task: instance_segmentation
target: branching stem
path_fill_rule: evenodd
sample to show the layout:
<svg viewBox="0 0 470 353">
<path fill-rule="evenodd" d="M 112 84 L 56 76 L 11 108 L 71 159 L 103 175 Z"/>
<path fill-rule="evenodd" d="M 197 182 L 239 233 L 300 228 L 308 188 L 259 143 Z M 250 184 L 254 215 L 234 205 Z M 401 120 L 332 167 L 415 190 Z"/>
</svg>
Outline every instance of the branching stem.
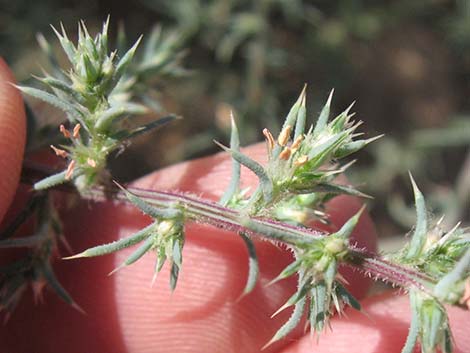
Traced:
<svg viewBox="0 0 470 353">
<path fill-rule="evenodd" d="M 288 246 L 304 243 L 310 243 L 327 236 L 329 234 L 310 228 L 302 227 L 267 218 L 249 217 L 237 210 L 223 206 L 216 202 L 191 195 L 187 193 L 175 191 L 160 191 L 127 186 L 128 190 L 154 206 L 161 208 L 169 208 L 178 207 L 185 211 L 186 220 L 204 224 L 208 224 L 219 228 L 235 232 L 242 232 L 261 237 L 261 238 L 282 243 Z M 347 264 L 367 275 L 404 288 L 415 287 L 422 291 L 429 293 L 435 284 L 433 280 L 417 270 L 385 260 L 380 255 L 374 254 L 350 245 L 348 251 Z M 122 191 L 114 187 L 105 192 L 100 188 L 93 188 L 88 196 L 95 201 L 106 201 L 111 193 L 114 199 L 127 203 L 128 199 Z M 36 177 L 46 171 L 39 166 L 29 164 L 24 169 L 23 181 L 31 182 L 31 176 Z M 68 191 L 74 192 L 76 190 L 65 185 L 62 187 Z"/>
</svg>

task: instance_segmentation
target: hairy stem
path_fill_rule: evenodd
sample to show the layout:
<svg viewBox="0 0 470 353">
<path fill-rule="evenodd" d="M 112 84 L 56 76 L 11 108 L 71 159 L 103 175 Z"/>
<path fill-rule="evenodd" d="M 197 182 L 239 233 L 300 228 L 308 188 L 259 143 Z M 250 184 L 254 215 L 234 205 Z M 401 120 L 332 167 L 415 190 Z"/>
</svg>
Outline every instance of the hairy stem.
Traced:
<svg viewBox="0 0 470 353">
<path fill-rule="evenodd" d="M 174 191 L 160 191 L 131 187 L 127 189 L 150 204 L 160 208 L 179 208 L 185 211 L 187 221 L 208 224 L 226 230 L 258 236 L 265 239 L 282 243 L 288 246 L 314 242 L 319 239 L 328 236 L 328 234 L 317 230 L 285 223 L 272 219 L 256 217 L 250 217 L 237 210 L 225 207 L 216 202 L 185 193 Z M 379 255 L 362 250 L 350 245 L 346 259 L 346 264 L 360 271 L 366 275 L 405 288 L 415 287 L 422 291 L 429 293 L 436 282 L 415 269 L 394 263 L 386 260 Z M 99 188 L 93 188 L 88 197 L 95 201 L 106 201 L 111 194 L 113 199 L 123 202 L 129 202 L 124 192 L 115 187 L 111 187 L 106 190 Z M 23 181 L 28 183 L 46 173 L 46 169 L 28 163 L 23 170 Z M 76 192 L 74 188 L 63 185 L 62 190 L 70 192 Z"/>
</svg>

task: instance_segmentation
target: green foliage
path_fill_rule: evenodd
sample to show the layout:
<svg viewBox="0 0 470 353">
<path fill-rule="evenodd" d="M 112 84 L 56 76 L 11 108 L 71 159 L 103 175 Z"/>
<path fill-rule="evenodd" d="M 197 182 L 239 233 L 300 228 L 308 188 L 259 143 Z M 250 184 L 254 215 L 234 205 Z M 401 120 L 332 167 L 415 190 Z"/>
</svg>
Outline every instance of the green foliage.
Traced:
<svg viewBox="0 0 470 353">
<path fill-rule="evenodd" d="M 410 300 L 412 315 L 412 320 L 409 335 L 402 353 L 411 353 L 419 338 L 423 353 L 429 353 L 436 352 L 438 348 L 445 353 L 452 352 L 452 337 L 447 315 L 444 304 L 460 305 L 465 304 L 468 287 L 466 287 L 470 274 L 470 254 L 468 234 L 457 226 L 446 233 L 439 228 L 439 221 L 434 227 L 430 229 L 424 198 L 410 174 L 414 192 L 417 217 L 415 229 L 408 244 L 396 254 L 389 255 L 394 261 L 417 269 L 432 280 L 434 286 L 427 291 L 421 291 L 414 288 L 410 290 Z"/>
<path fill-rule="evenodd" d="M 295 304 L 294 312 L 289 320 L 273 337 L 269 344 L 281 339 L 296 327 L 306 308 L 305 303 L 309 308 L 307 316 L 312 332 L 321 332 L 327 325 L 329 317 L 335 312 L 341 313 L 344 306 L 349 305 L 360 311 L 360 306 L 357 302 L 342 284 L 338 271 L 338 264 L 342 262 L 348 254 L 349 236 L 358 222 L 363 209 L 354 216 L 337 232 L 313 242 L 295 247 L 294 250 L 296 259 L 281 272 L 274 282 L 294 275 L 298 277 L 298 290 L 275 314 Z"/>
<path fill-rule="evenodd" d="M 78 43 L 70 41 L 63 27 L 60 33 L 54 29 L 71 66 L 68 71 L 56 69 L 39 80 L 48 90 L 20 87 L 26 93 L 58 108 L 65 113 L 70 129 L 62 124 L 59 129 L 69 144 L 52 148 L 57 155 L 68 160 L 68 169 L 35 183 L 36 196 L 48 201 L 31 204 L 0 236 L 0 248 L 26 247 L 31 249 L 27 257 L 0 268 L 0 307 L 10 314 L 28 283 L 48 283 L 60 297 L 70 304 L 77 306 L 53 274 L 51 264 L 61 233 L 60 222 L 48 190 L 69 180 L 73 182 L 82 198 L 94 200 L 110 196 L 131 203 L 151 219 L 150 224 L 129 237 L 88 249 L 67 259 L 105 255 L 138 245 L 115 271 L 133 264 L 151 251 L 156 253 L 154 280 L 165 264 L 169 264 L 171 290 L 175 289 L 183 261 L 184 227 L 187 222 L 205 223 L 236 232 L 247 246 L 249 269 L 246 285 L 241 295 L 248 295 L 257 285 L 259 267 L 254 238 L 258 236 L 291 249 L 295 258 L 272 282 L 295 276 L 298 282 L 297 290 L 277 312 L 293 307 L 290 318 L 277 332 L 266 346 L 287 336 L 301 321 L 305 313 L 312 333 L 316 335 L 327 328 L 331 315 L 343 312 L 346 305 L 360 311 L 360 304 L 349 292 L 338 270 L 340 264 L 347 264 L 369 274 L 401 286 L 409 292 L 412 315 L 410 330 L 403 352 L 410 353 L 419 340 L 423 353 L 452 351 L 451 333 L 444 304 L 469 306 L 470 242 L 468 231 L 457 226 L 448 231 L 441 230 L 439 221 L 436 226 L 428 215 L 424 198 L 413 179 L 417 220 L 410 241 L 399 251 L 385 255 L 370 255 L 350 244 L 350 237 L 362 213 L 362 209 L 333 234 L 317 234 L 307 227 L 315 220 L 328 221 L 324 204 L 338 194 L 366 196 L 352 186 L 339 184 L 335 178 L 353 164 L 340 161 L 380 137 L 362 138 L 357 129 L 361 123 L 353 121 L 352 105 L 330 120 L 333 90 L 329 96 L 315 124 L 307 128 L 306 86 L 290 110 L 276 139 L 268 129 L 262 130 L 266 140 L 267 165 L 263 165 L 241 152 L 239 131 L 232 116 L 232 131 L 229 148 L 218 144 L 232 156 L 232 176 L 230 184 L 218 203 L 182 193 L 127 189 L 116 183 L 119 188 L 112 191 L 107 163 L 108 155 L 124 144 L 126 140 L 173 120 L 173 115 L 136 128 L 127 128 L 123 122 L 126 118 L 159 109 L 151 100 L 144 88 L 150 75 L 179 74 L 178 35 L 164 40 L 159 29 L 154 30 L 146 44 L 143 55 L 135 62 L 140 39 L 128 50 L 108 51 L 108 20 L 93 39 L 82 21 L 79 25 Z M 238 34 L 224 48 L 222 55 L 230 56 L 238 41 L 261 32 L 266 24 L 247 14 L 241 14 L 235 20 L 233 31 Z M 39 219 L 37 232 L 28 237 L 10 238 L 20 223 L 35 212 Z M 240 173 L 242 165 L 258 176 L 258 184 L 252 192 L 240 189 Z M 41 45 L 52 63 L 58 63 L 47 41 L 40 39 Z M 118 47 L 124 47 L 124 34 L 120 33 Z"/>
<path fill-rule="evenodd" d="M 48 286 L 64 301 L 79 311 L 84 312 L 74 301 L 71 296 L 62 286 L 54 274 L 51 264 L 55 258 L 58 242 L 62 242 L 67 245 L 62 233 L 61 221 L 52 204 L 51 198 L 41 194 L 33 196 L 25 210 L 26 214 L 21 212 L 17 217 L 0 235 L 0 248 L 25 248 L 30 249 L 26 256 L 0 266 L 0 311 L 5 312 L 5 322 L 10 317 L 29 285 L 32 287 L 36 302 L 41 301 L 44 287 Z M 36 233 L 22 237 L 12 237 L 16 228 L 34 212 L 36 214 L 38 223 Z"/>
<path fill-rule="evenodd" d="M 319 207 L 330 198 L 338 194 L 346 194 L 360 196 L 366 196 L 350 186 L 338 184 L 334 182 L 335 177 L 346 170 L 351 164 L 339 165 L 338 160 L 362 148 L 377 138 L 355 140 L 358 135 L 355 131 L 360 124 L 351 120 L 350 107 L 328 123 L 332 92 L 328 98 L 327 102 L 321 112 L 316 124 L 305 131 L 306 119 L 306 86 L 288 113 L 279 136 L 275 139 L 269 130 L 263 130 L 266 139 L 268 164 L 263 166 L 242 153 L 236 148 L 223 148 L 230 153 L 235 163 L 243 165 L 252 171 L 259 178 L 259 189 L 253 193 L 249 199 L 245 199 L 239 194 L 234 194 L 231 190 L 232 199 L 224 203 L 245 208 L 250 215 L 266 215 L 266 209 L 273 209 L 270 215 L 275 215 L 279 219 L 288 220 L 290 214 L 294 217 L 289 220 L 306 224 L 316 212 L 311 210 Z M 237 180 L 238 172 L 236 168 L 231 180 Z M 309 198 L 310 202 L 305 206 L 304 201 Z M 304 195 L 301 199 L 295 195 Z M 295 215 L 290 213 L 293 208 Z M 303 208 L 305 215 L 301 215 Z"/>
<path fill-rule="evenodd" d="M 93 38 L 82 21 L 78 27 L 78 41 L 76 45 L 69 39 L 63 25 L 60 32 L 53 28 L 71 66 L 69 70 L 58 70 L 57 66 L 52 73 L 37 79 L 45 86 L 44 90 L 28 87 L 19 87 L 24 93 L 50 104 L 63 111 L 73 131 L 69 131 L 65 126 L 61 125 L 60 131 L 69 142 L 59 148 L 51 146 L 56 154 L 68 161 L 68 170 L 34 184 L 37 190 L 42 190 L 71 180 L 81 193 L 87 193 L 90 187 L 109 182 L 110 176 L 106 169 L 107 158 L 110 153 L 124 146 L 126 141 L 140 134 L 147 132 L 173 120 L 176 116 L 170 116 L 133 129 L 127 128 L 123 122 L 130 117 L 149 113 L 156 106 L 148 107 L 144 103 L 150 100 L 149 92 L 145 92 L 146 82 L 153 78 L 170 74 L 180 74 L 182 70 L 178 66 L 179 56 L 175 37 L 171 38 L 163 38 L 160 28 L 155 29 L 145 44 L 145 51 L 140 61 L 134 62 L 134 58 L 142 37 L 138 39 L 129 50 L 121 52 L 108 50 L 108 19 L 103 25 L 102 31 Z M 41 46 L 48 56 L 51 64 L 58 62 L 44 37 L 40 37 Z"/>
</svg>

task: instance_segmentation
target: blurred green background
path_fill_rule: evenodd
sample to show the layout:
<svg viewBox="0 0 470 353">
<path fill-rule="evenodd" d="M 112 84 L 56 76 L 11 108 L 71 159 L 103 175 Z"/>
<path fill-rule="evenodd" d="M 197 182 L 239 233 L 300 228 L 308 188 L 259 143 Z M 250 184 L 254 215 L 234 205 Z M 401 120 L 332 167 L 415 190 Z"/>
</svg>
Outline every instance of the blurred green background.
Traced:
<svg viewBox="0 0 470 353">
<path fill-rule="evenodd" d="M 212 139 L 227 141 L 230 109 L 234 111 L 241 131 L 242 142 L 246 144 L 262 140 L 261 128 L 268 127 L 275 132 L 305 83 L 308 83 L 308 111 L 312 122 L 331 89 L 336 88 L 332 108 L 338 113 L 355 100 L 356 118 L 365 122 L 362 131 L 369 137 L 384 133 L 384 137 L 357 156 L 358 160 L 349 173 L 349 180 L 376 198 L 369 203 L 381 235 L 404 234 L 414 221 L 411 203 L 412 194 L 407 174 L 410 170 L 427 198 L 431 212 L 446 215 L 444 226 L 451 226 L 459 220 L 470 222 L 470 0 L 375 1 L 227 0 L 146 0 L 127 2 L 80 0 L 10 1 L 0 0 L 0 53 L 14 69 L 19 81 L 29 80 L 31 73 L 40 73 L 41 65 L 46 65 L 36 40 L 36 33 L 40 32 L 56 45 L 51 25 L 58 26 L 61 20 L 72 39 L 76 35 L 77 20 L 84 19 L 91 30 L 98 29 L 109 13 L 111 17 L 111 37 L 117 37 L 118 28 L 124 28 L 130 44 L 142 33 L 146 34 L 158 23 L 167 35 L 173 36 L 175 49 L 185 53 L 182 64 L 187 73 L 152 80 L 162 112 L 172 112 L 183 116 L 184 120 L 138 141 L 111 163 L 118 180 L 130 180 L 157 168 L 186 159 L 209 154 L 217 151 Z M 42 119 L 39 125 L 61 118 L 51 109 L 33 102 Z"/>
</svg>

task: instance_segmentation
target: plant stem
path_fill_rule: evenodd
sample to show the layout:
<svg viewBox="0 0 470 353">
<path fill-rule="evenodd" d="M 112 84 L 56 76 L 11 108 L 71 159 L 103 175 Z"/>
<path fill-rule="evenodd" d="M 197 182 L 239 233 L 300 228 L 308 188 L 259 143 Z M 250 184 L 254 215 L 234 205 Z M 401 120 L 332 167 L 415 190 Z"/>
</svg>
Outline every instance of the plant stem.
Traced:
<svg viewBox="0 0 470 353">
<path fill-rule="evenodd" d="M 162 208 L 178 208 L 184 211 L 188 221 L 211 225 L 223 229 L 235 232 L 241 232 L 273 241 L 280 242 L 288 246 L 311 243 L 324 238 L 329 234 L 309 228 L 294 225 L 267 218 L 249 217 L 240 211 L 222 206 L 218 203 L 181 192 L 159 191 L 132 187 L 126 189 L 154 206 Z M 414 287 L 430 294 L 435 281 L 414 269 L 388 261 L 378 255 L 362 250 L 350 244 L 346 264 L 360 271 L 366 275 L 407 289 Z M 110 194 L 114 200 L 126 203 L 129 202 L 125 194 L 116 187 L 112 186 L 107 189 L 99 188 L 93 188 L 87 198 L 96 201 L 107 201 Z M 29 183 L 45 172 L 44 168 L 28 164 L 23 170 L 22 180 Z M 77 192 L 72 186 L 62 185 L 60 189 L 70 192 Z"/>
</svg>

